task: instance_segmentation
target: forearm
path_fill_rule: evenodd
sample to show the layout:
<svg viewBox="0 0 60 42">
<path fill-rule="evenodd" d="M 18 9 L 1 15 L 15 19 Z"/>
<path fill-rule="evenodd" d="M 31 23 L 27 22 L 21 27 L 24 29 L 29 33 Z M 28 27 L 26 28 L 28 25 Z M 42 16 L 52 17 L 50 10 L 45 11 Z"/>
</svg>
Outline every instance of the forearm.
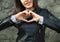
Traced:
<svg viewBox="0 0 60 42">
<path fill-rule="evenodd" d="M 47 18 L 43 18 L 45 17 L 41 18 L 41 20 L 40 19 L 39 24 L 43 23 L 41 24 L 44 25 L 50 28 L 51 29 L 56 30 L 54 31 L 60 32 L 60 21 L 58 19 L 57 21 Z M 42 22 L 40 21 L 42 20 Z"/>
<path fill-rule="evenodd" d="M 0 20 L 0 31 L 7 28 L 8 27 L 12 26 L 13 24 L 12 20 L 11 22 L 11 17 L 9 15 L 8 17 Z"/>
<path fill-rule="evenodd" d="M 60 21 L 56 21 L 51 19 L 46 19 L 45 17 L 44 21 L 44 25 L 45 25 L 50 28 L 58 32 L 60 32 Z"/>
</svg>

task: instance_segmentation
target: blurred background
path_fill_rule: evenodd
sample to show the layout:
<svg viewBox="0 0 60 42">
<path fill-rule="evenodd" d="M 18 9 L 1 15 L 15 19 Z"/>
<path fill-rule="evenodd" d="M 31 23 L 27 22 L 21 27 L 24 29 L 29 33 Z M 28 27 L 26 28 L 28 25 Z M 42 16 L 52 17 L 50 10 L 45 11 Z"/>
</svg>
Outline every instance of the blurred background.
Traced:
<svg viewBox="0 0 60 42">
<path fill-rule="evenodd" d="M 60 19 L 60 0 L 39 0 L 38 6 L 39 4 L 40 8 L 44 8 L 48 9 L 52 14 L 53 12 L 53 16 L 54 15 L 58 18 Z M 14 0 L 0 0 L 0 19 L 2 19 L 8 16 L 13 13 L 14 9 Z M 0 42 L 15 42 L 17 35 L 18 30 L 14 27 L 10 27 L 4 30 L 0 31 Z M 60 42 L 60 34 L 55 31 L 48 28 L 46 28 L 45 35 L 45 42 Z M 7 23 L 7 25 L 8 25 L 8 24 Z"/>
</svg>

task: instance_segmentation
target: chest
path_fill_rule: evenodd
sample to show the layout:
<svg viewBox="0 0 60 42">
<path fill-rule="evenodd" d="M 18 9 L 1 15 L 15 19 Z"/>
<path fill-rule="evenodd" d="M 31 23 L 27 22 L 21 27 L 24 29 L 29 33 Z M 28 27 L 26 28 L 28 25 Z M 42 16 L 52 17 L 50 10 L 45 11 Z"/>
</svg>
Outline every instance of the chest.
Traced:
<svg viewBox="0 0 60 42">
<path fill-rule="evenodd" d="M 19 27 L 19 28 L 24 30 L 26 34 L 27 33 L 31 33 L 29 34 L 36 33 L 38 31 L 40 31 L 38 30 L 42 28 L 42 26 L 35 22 L 31 22 L 33 23 L 22 23 Z"/>
</svg>

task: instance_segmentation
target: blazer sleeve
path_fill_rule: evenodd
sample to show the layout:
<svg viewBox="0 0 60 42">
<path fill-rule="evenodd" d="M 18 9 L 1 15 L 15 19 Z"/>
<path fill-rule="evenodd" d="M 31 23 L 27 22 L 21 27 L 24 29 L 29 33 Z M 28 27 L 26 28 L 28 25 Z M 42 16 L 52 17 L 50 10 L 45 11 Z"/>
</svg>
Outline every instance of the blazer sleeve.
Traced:
<svg viewBox="0 0 60 42">
<path fill-rule="evenodd" d="M 60 20 L 57 18 L 51 13 L 47 10 L 46 11 L 46 16 L 48 17 L 44 17 L 44 21 L 43 24 L 51 29 L 52 29 L 58 32 L 59 34 L 60 32 Z"/>
<path fill-rule="evenodd" d="M 0 20 L 0 31 L 7 28 L 8 27 L 13 26 L 14 23 L 11 21 L 11 15 L 5 18 Z"/>
</svg>

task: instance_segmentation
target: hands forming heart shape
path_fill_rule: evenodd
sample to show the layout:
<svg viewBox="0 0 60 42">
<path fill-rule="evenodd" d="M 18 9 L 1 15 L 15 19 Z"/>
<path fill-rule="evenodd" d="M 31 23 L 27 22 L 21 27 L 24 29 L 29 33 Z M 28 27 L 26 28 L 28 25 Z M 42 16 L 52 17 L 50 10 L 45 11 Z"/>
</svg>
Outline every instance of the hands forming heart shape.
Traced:
<svg viewBox="0 0 60 42">
<path fill-rule="evenodd" d="M 29 11 L 25 10 L 25 11 L 20 12 L 15 15 L 17 20 L 21 20 L 27 22 L 34 22 L 32 21 L 38 22 L 40 18 L 40 15 L 37 14 L 31 11 Z"/>
</svg>

